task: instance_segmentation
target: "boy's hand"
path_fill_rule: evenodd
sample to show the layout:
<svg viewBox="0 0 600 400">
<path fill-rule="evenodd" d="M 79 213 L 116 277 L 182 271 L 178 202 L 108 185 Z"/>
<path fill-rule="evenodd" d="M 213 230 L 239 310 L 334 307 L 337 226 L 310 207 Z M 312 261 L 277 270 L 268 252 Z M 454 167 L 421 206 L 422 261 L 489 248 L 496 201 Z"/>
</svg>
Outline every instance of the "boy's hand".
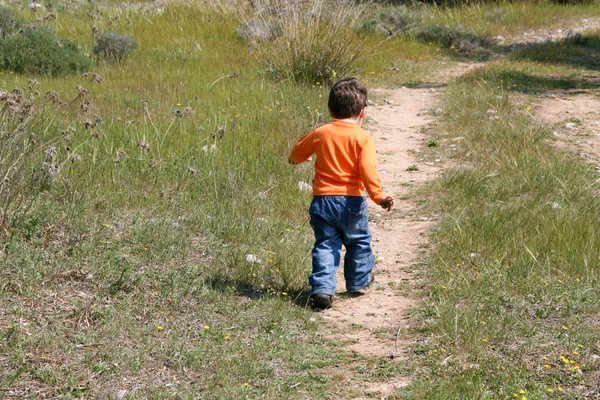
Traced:
<svg viewBox="0 0 600 400">
<path fill-rule="evenodd" d="M 388 211 L 390 211 L 394 205 L 394 198 L 390 196 L 387 196 L 383 198 L 380 204 L 380 206 L 384 209 Z"/>
</svg>

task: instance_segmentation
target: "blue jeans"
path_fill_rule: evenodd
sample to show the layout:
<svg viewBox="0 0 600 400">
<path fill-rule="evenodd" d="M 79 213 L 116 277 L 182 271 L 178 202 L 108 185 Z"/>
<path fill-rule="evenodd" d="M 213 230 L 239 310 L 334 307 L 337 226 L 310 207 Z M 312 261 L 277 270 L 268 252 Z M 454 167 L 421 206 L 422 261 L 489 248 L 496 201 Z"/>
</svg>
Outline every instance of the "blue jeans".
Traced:
<svg viewBox="0 0 600 400">
<path fill-rule="evenodd" d="M 311 294 L 321 293 L 334 295 L 336 286 L 335 274 L 340 264 L 342 243 L 346 249 L 344 261 L 344 275 L 346 283 L 346 289 L 351 292 L 355 292 L 365 287 L 370 281 L 372 271 L 374 264 L 374 259 L 371 247 L 371 235 L 368 225 L 368 208 L 366 198 L 354 196 L 314 196 L 309 210 L 310 222 L 315 234 L 315 243 L 312 253 L 312 273 L 308 279 L 311 286 Z"/>
</svg>

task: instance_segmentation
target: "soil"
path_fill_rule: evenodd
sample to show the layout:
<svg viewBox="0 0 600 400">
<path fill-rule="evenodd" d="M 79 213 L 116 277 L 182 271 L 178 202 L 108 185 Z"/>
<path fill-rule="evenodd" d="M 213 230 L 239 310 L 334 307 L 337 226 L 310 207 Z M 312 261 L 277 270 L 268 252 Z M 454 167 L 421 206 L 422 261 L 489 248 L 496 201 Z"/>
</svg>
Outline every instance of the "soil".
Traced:
<svg viewBox="0 0 600 400">
<path fill-rule="evenodd" d="M 600 163 L 600 98 L 584 93 L 573 95 L 562 93 L 549 98 L 542 99 L 539 106 L 534 111 L 534 116 L 541 122 L 554 124 L 554 136 L 558 147 L 573 151 L 592 163 Z"/>
</svg>

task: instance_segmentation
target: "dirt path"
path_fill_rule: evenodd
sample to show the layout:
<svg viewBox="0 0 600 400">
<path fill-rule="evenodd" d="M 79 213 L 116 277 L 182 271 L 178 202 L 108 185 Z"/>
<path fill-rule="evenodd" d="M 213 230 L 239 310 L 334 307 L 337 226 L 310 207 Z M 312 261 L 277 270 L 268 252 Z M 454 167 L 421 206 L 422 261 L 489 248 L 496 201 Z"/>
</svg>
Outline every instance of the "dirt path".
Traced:
<svg viewBox="0 0 600 400">
<path fill-rule="evenodd" d="M 420 131 L 434 119 L 428 111 L 436 106 L 440 93 L 435 89 L 414 89 L 400 88 L 392 90 L 378 90 L 374 94 L 378 100 L 368 110 L 366 129 L 372 133 L 376 141 L 380 173 L 385 192 L 393 195 L 397 200 L 395 210 L 389 214 L 370 202 L 370 224 L 373 235 L 373 247 L 377 260 L 375 271 L 376 282 L 362 296 L 350 297 L 344 293 L 343 267 L 338 272 L 338 295 L 334 302 L 334 307 L 319 314 L 325 323 L 327 337 L 333 340 L 346 342 L 348 350 L 365 356 L 401 359 L 405 356 L 404 350 L 406 343 L 399 342 L 398 331 L 408 326 L 409 311 L 418 300 L 414 295 L 406 294 L 407 284 L 414 279 L 408 271 L 418 255 L 419 249 L 428 242 L 428 233 L 432 223 L 430 219 L 416 214 L 415 207 L 411 200 L 401 200 L 412 190 L 427 183 L 438 170 L 437 166 L 423 164 L 418 155 L 424 143 L 425 135 Z M 391 394 L 399 387 L 408 383 L 408 379 L 397 379 L 360 390 L 367 396 Z M 418 171 L 406 171 L 410 165 L 417 165 Z"/>
</svg>

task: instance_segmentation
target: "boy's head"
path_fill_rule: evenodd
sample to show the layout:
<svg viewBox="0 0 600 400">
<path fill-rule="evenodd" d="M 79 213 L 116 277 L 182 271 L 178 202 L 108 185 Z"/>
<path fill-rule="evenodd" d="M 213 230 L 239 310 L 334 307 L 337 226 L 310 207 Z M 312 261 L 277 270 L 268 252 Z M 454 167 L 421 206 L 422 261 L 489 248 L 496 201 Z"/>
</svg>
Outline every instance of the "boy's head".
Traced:
<svg viewBox="0 0 600 400">
<path fill-rule="evenodd" d="M 332 117 L 338 119 L 344 119 L 354 117 L 358 117 L 367 105 L 368 96 L 366 87 L 361 84 L 356 78 L 349 78 L 338 81 L 332 88 L 329 95 L 328 106 Z"/>
</svg>

